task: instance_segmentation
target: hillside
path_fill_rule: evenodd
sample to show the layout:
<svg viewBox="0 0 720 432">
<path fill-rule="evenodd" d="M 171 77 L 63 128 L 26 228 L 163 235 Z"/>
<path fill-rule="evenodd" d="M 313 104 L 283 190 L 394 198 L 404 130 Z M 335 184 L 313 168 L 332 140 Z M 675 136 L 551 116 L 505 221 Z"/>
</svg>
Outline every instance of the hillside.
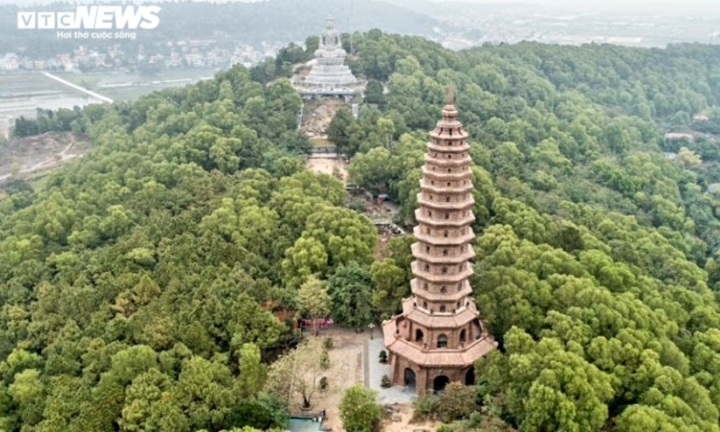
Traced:
<svg viewBox="0 0 720 432">
<path fill-rule="evenodd" d="M 470 403 L 470 413 L 445 416 L 445 431 L 720 431 L 720 265 L 720 200 L 705 187 L 720 163 L 714 141 L 667 143 L 660 127 L 693 127 L 693 114 L 704 113 L 716 123 L 720 105 L 720 47 L 688 44 L 655 51 L 596 45 L 569 48 L 529 43 L 452 52 L 426 40 L 371 31 L 355 38 L 359 56 L 352 68 L 373 80 L 387 81 L 390 95 L 374 94 L 374 106 L 364 105 L 357 120 L 341 109 L 330 124 L 327 136 L 350 157 L 349 180 L 372 192 L 385 191 L 400 205 L 399 222 L 411 227 L 428 132 L 437 122 L 450 85 L 456 87 L 460 118 L 472 138 L 476 265 L 472 285 L 480 311 L 501 349 L 477 365 L 479 406 Z M 100 106 L 43 120 L 42 129 L 25 121 L 25 130 L 68 129 L 87 136 L 93 146 L 81 160 L 67 161 L 40 191 L 18 185 L 0 204 L 0 401 L 0 429 L 11 431 L 218 431 L 249 426 L 264 430 L 285 425 L 291 380 L 276 355 L 299 341 L 291 317 L 307 300 L 309 290 L 326 291 L 332 318 L 339 324 L 359 329 L 397 312 L 400 299 L 409 295 L 411 237 L 395 237 L 384 248 L 384 261 L 374 259 L 379 233 L 368 218 L 347 207 L 347 194 L 339 179 L 309 173 L 302 164 L 311 147 L 295 124 L 301 100 L 286 80 L 266 86 L 252 79 L 260 73 L 237 66 L 208 81 L 147 96 L 131 104 Z"/>
</svg>

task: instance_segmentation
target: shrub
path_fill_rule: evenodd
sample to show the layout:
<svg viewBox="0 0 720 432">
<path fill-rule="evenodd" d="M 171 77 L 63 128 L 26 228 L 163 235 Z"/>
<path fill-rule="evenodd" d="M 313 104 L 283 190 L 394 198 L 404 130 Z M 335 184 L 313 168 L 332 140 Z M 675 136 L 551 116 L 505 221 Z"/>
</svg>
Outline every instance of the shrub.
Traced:
<svg viewBox="0 0 720 432">
<path fill-rule="evenodd" d="M 413 398 L 412 405 L 413 403 L 414 413 L 413 418 L 416 420 L 422 420 L 434 418 L 438 412 L 439 398 L 433 394 L 428 392 L 420 396 Z"/>
<path fill-rule="evenodd" d="M 388 376 L 389 375 L 383 375 L 382 379 L 381 380 L 381 387 L 383 388 L 387 388 L 391 387 L 391 382 Z"/>
<path fill-rule="evenodd" d="M 383 364 L 387 363 L 388 358 L 387 354 L 385 350 L 381 350 L 379 354 L 379 362 Z"/>
<path fill-rule="evenodd" d="M 230 411 L 225 421 L 228 428 L 238 428 L 249 427 L 261 430 L 266 430 L 276 428 L 284 428 L 288 420 L 288 414 L 287 407 L 284 401 L 273 395 L 260 392 L 254 399 L 248 400 L 238 405 Z"/>
<path fill-rule="evenodd" d="M 320 388 L 323 392 L 324 391 L 328 388 L 328 381 L 327 377 L 322 377 L 319 382 Z"/>
<path fill-rule="evenodd" d="M 340 415 L 343 424 L 343 428 L 348 432 L 373 432 L 377 427 L 382 417 L 382 409 L 378 403 L 377 398 L 377 393 L 368 389 L 361 385 L 357 384 L 346 390 L 339 405 Z"/>
<path fill-rule="evenodd" d="M 332 338 L 330 337 L 326 337 L 323 343 L 324 350 L 330 350 L 334 347 L 334 343 Z"/>
<path fill-rule="evenodd" d="M 477 409 L 476 400 L 476 396 L 474 387 L 469 387 L 457 382 L 453 382 L 447 386 L 439 398 L 439 402 L 437 406 L 437 411 L 442 421 L 448 423 L 457 420 L 469 418 L 471 414 Z"/>
<path fill-rule="evenodd" d="M 321 355 L 320 364 L 323 369 L 329 369 L 330 367 L 330 360 L 329 355 L 327 350 L 323 350 Z"/>
<path fill-rule="evenodd" d="M 356 199 L 352 201 L 351 201 L 348 207 L 353 210 L 357 212 L 361 213 L 366 211 L 367 203 L 365 200 L 361 199 Z"/>
</svg>

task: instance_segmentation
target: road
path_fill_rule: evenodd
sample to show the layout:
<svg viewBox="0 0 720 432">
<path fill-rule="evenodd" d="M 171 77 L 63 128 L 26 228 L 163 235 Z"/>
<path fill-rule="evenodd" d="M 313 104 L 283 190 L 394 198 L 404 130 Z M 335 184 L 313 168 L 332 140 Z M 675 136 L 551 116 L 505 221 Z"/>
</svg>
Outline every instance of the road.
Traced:
<svg viewBox="0 0 720 432">
<path fill-rule="evenodd" d="M 86 89 L 72 83 L 52 74 L 45 72 L 43 72 L 44 75 L 52 79 L 72 88 L 107 103 L 113 103 L 113 100 L 99 94 Z"/>
<path fill-rule="evenodd" d="M 67 155 L 67 152 L 72 149 L 75 143 L 74 136 L 69 145 L 59 153 L 53 157 L 45 160 L 25 169 L 21 170 L 18 174 L 28 174 L 43 169 L 50 168 L 77 157 L 82 157 L 82 155 Z M 0 177 L 0 183 L 12 177 L 14 174 L 7 174 Z"/>
</svg>

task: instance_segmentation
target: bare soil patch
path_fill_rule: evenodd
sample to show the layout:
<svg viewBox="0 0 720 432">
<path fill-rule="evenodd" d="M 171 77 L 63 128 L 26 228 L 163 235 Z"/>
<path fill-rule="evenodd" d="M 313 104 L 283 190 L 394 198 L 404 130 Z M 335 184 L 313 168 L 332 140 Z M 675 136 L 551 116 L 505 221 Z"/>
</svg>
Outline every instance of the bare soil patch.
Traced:
<svg viewBox="0 0 720 432">
<path fill-rule="evenodd" d="M 381 429 L 384 432 L 412 432 L 422 430 L 429 432 L 433 432 L 437 430 L 441 423 L 432 421 L 425 421 L 417 422 L 413 421 L 413 410 L 411 404 L 396 404 L 385 410 L 389 412 L 382 424 Z"/>
<path fill-rule="evenodd" d="M 316 173 L 332 175 L 336 176 L 342 180 L 345 185 L 347 182 L 348 174 L 347 170 L 348 164 L 340 159 L 328 157 L 316 157 L 308 159 L 306 165 L 309 170 Z"/>
<path fill-rule="evenodd" d="M 9 178 L 17 170 L 20 177 L 26 177 L 31 174 L 41 171 L 47 171 L 64 162 L 82 156 L 89 148 L 89 143 L 85 140 L 77 137 L 70 133 L 60 133 L 53 132 L 40 135 L 10 140 L 7 144 L 0 146 L 0 184 Z"/>
<path fill-rule="evenodd" d="M 69 135 L 47 133 L 42 135 L 17 139 L 13 139 L 0 148 L 0 175 L 11 173 L 13 164 L 18 163 L 20 169 L 26 169 L 59 153 L 70 143 Z"/>
<path fill-rule="evenodd" d="M 310 138 L 322 137 L 325 136 L 327 129 L 332 119 L 338 110 L 345 106 L 349 108 L 349 105 L 341 99 L 335 98 L 323 98 L 318 100 L 310 100 L 305 102 L 302 121 L 301 130 L 304 133 Z"/>
</svg>

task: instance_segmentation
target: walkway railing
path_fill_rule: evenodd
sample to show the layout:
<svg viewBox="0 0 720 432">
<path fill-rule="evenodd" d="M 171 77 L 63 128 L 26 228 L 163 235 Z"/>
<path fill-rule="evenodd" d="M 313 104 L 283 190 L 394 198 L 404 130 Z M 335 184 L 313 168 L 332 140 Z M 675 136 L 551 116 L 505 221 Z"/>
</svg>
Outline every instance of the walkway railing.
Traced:
<svg viewBox="0 0 720 432">
<path fill-rule="evenodd" d="M 318 412 L 292 412 L 288 415 L 292 418 L 304 419 L 308 419 L 315 420 L 320 419 L 320 421 L 325 418 L 325 410 Z"/>
<path fill-rule="evenodd" d="M 333 154 L 337 152 L 337 151 L 336 147 L 332 146 L 334 147 L 314 147 L 311 149 L 311 153 L 316 154 Z"/>
</svg>

